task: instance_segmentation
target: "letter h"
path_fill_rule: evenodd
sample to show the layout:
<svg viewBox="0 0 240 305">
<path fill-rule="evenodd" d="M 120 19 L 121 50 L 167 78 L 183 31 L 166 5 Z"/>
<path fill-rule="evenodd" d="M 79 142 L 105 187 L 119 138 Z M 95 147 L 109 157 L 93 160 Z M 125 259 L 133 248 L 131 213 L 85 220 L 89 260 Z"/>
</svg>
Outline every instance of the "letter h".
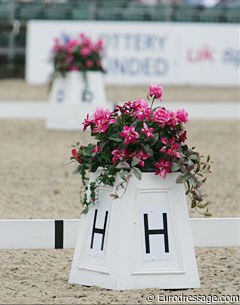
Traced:
<svg viewBox="0 0 240 305">
<path fill-rule="evenodd" d="M 152 235 L 159 234 L 163 234 L 164 236 L 164 240 L 165 252 L 168 253 L 169 253 L 169 246 L 168 235 L 167 218 L 167 214 L 165 213 L 163 213 L 163 229 L 149 229 L 148 222 L 148 214 L 144 214 L 144 221 L 145 237 L 146 253 L 150 253 L 150 245 L 149 236 Z"/>
<path fill-rule="evenodd" d="M 94 241 L 94 235 L 95 233 L 102 234 L 102 238 L 101 249 L 102 251 L 104 247 L 104 242 L 106 230 L 107 221 L 108 215 L 108 211 L 106 211 L 104 223 L 104 225 L 103 229 L 96 228 L 96 222 L 98 210 L 97 209 L 95 210 L 94 219 L 92 232 L 91 243 L 90 247 L 92 250 Z"/>
</svg>

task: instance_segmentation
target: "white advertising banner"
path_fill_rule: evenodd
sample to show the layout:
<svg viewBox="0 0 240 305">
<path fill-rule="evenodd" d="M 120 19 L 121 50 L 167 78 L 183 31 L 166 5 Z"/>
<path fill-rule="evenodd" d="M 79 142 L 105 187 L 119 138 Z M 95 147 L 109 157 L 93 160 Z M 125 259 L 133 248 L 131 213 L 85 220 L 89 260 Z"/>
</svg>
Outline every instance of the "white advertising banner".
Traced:
<svg viewBox="0 0 240 305">
<path fill-rule="evenodd" d="M 53 43 L 55 38 L 65 34 L 71 37 L 75 37 L 80 33 L 84 33 L 94 39 L 103 38 L 105 43 L 105 60 L 104 65 L 107 71 L 105 78 L 107 84 L 118 85 L 141 85 L 155 82 L 172 85 L 189 85 L 238 86 L 240 82 L 240 26 L 229 24 L 160 23 L 136 22 L 100 22 L 60 21 L 29 21 L 27 32 L 26 79 L 30 84 L 44 84 L 49 78 L 52 71 L 52 66 L 49 60 Z"/>
</svg>

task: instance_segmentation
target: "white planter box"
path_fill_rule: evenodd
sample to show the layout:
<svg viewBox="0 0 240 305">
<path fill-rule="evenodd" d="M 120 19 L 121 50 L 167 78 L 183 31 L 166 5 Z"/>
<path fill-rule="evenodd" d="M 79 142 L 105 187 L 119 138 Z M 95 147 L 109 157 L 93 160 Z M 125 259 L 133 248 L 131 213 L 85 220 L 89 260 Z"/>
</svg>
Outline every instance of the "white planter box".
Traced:
<svg viewBox="0 0 240 305">
<path fill-rule="evenodd" d="M 82 122 L 88 113 L 90 114 L 94 112 L 97 107 L 107 107 L 105 88 L 104 83 L 104 74 L 101 72 L 87 72 L 87 87 L 82 73 L 77 71 L 67 72 L 66 77 L 57 77 L 53 82 L 50 94 L 50 110 L 46 122 L 46 127 L 50 129 L 79 130 Z"/>
<path fill-rule="evenodd" d="M 104 74 L 101 72 L 87 72 L 86 74 L 88 86 L 87 88 L 84 80 L 83 73 L 77 71 L 67 72 L 66 77 L 58 76 L 53 82 L 50 94 L 50 102 L 59 104 L 61 103 L 77 105 L 83 103 L 87 103 L 106 104 L 106 96 L 104 82 Z"/>
<path fill-rule="evenodd" d="M 71 283 L 94 286 L 118 290 L 127 289 L 157 288 L 165 289 L 195 288 L 200 286 L 199 278 L 186 202 L 184 185 L 174 183 L 178 173 L 170 174 L 164 179 L 151 173 L 144 173 L 141 182 L 132 176 L 123 198 L 112 201 L 110 194 L 114 191 L 107 187 L 100 187 L 98 202 L 86 215 L 82 215 L 69 281 Z"/>
</svg>

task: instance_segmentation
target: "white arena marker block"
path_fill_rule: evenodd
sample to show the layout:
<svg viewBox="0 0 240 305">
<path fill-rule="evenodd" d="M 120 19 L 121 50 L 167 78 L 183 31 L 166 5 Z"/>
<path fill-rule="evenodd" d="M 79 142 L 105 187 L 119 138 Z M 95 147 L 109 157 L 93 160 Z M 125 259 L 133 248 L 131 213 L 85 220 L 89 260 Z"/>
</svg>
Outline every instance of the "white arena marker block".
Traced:
<svg viewBox="0 0 240 305">
<path fill-rule="evenodd" d="M 81 124 L 87 113 L 92 114 L 98 106 L 105 108 L 110 105 L 107 105 L 103 73 L 101 72 L 86 72 L 86 83 L 84 79 L 83 73 L 77 71 L 67 72 L 65 77 L 58 76 L 53 82 L 50 94 L 50 110 L 46 122 L 46 127 L 49 129 L 74 130 L 78 130 L 81 128 Z M 113 106 L 112 104 L 110 110 Z"/>
<path fill-rule="evenodd" d="M 175 180 L 178 174 L 170 174 L 164 179 L 151 173 L 143 173 L 142 180 L 138 181 L 135 177 L 131 178 L 125 194 L 119 199 L 112 201 L 110 195 L 113 190 L 107 187 L 100 188 L 98 202 L 87 214 L 82 216 L 69 281 L 71 283 L 94 286 L 118 290 L 127 289 L 135 289 L 154 288 L 167 289 L 196 288 L 200 285 L 186 201 L 184 185 L 176 184 Z"/>
<path fill-rule="evenodd" d="M 106 97 L 104 81 L 104 76 L 102 72 L 94 72 L 90 71 L 86 73 L 86 83 L 82 72 L 77 71 L 73 71 L 67 73 L 65 77 L 59 75 L 53 82 L 50 94 L 50 102 L 52 103 L 59 104 L 78 105 L 83 103 L 87 103 L 91 104 L 96 103 L 100 104 L 105 105 L 106 101 Z"/>
</svg>

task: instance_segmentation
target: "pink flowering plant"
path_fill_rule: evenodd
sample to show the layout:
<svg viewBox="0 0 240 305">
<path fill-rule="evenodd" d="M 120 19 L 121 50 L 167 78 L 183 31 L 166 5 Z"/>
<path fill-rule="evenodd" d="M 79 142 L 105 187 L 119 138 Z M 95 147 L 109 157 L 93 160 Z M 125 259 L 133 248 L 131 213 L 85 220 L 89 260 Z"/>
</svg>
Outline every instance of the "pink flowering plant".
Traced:
<svg viewBox="0 0 240 305">
<path fill-rule="evenodd" d="M 79 71 L 83 72 L 92 71 L 99 71 L 104 72 L 102 64 L 103 50 L 104 52 L 103 44 L 103 40 L 99 39 L 95 42 L 82 33 L 76 38 L 71 38 L 65 35 L 60 38 L 56 38 L 54 41 L 54 45 L 51 51 L 51 56 L 50 60 L 52 61 L 54 68 L 54 74 L 53 78 L 60 74 L 60 75 L 65 76 L 67 72 L 72 71 Z"/>
<path fill-rule="evenodd" d="M 210 165 L 211 161 L 209 156 L 205 159 L 196 151 L 194 147 L 190 147 L 186 144 L 187 134 L 185 128 L 185 124 L 188 120 L 188 114 L 183 108 L 175 112 L 167 109 L 161 106 L 154 107 L 154 101 L 161 102 L 163 93 L 163 88 L 159 85 L 151 85 L 149 89 L 148 99 L 151 103 L 141 99 L 124 103 L 123 106 L 116 105 L 114 111 L 97 109 L 91 117 L 88 115 L 83 124 L 84 132 L 88 127 L 91 131 L 91 136 L 95 137 L 95 142 L 84 146 L 79 143 L 72 149 L 71 160 L 78 163 L 74 173 L 81 174 L 83 191 L 81 198 L 83 206 L 83 213 L 87 213 L 90 206 L 94 204 L 97 200 L 97 190 L 100 185 L 105 185 L 114 186 L 117 173 L 122 181 L 116 188 L 116 192 L 111 195 L 114 199 L 119 198 L 118 190 L 122 189 L 126 189 L 129 179 L 134 175 L 139 179 L 141 179 L 142 172 L 153 172 L 153 174 L 158 175 L 163 179 L 170 173 L 175 172 L 179 172 L 176 183 L 185 183 L 186 187 L 186 192 L 190 197 L 192 208 L 196 209 L 206 216 L 211 216 L 208 212 L 208 206 L 209 202 L 204 201 L 201 189 L 202 184 L 206 181 L 206 175 L 210 170 Z M 97 172 L 98 174 L 96 180 L 88 185 L 88 172 Z M 90 194 L 88 197 L 87 190 Z"/>
</svg>

